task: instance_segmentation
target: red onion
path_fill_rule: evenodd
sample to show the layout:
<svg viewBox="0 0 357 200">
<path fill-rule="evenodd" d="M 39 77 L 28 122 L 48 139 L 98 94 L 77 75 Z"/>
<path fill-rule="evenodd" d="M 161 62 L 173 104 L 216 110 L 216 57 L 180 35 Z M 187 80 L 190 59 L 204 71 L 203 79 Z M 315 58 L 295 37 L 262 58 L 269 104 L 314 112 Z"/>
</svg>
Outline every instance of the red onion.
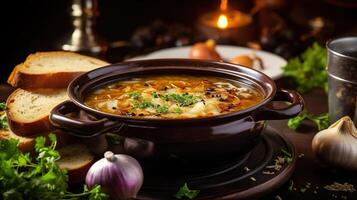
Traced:
<svg viewBox="0 0 357 200">
<path fill-rule="evenodd" d="M 143 172 L 141 167 L 137 160 L 130 156 L 121 154 L 114 155 L 110 150 L 104 153 L 104 157 L 92 165 L 88 172 L 86 176 L 86 185 L 90 188 L 96 185 L 100 185 L 106 193 L 108 193 L 111 199 L 120 200 L 132 198 L 136 196 L 143 183 Z"/>
</svg>

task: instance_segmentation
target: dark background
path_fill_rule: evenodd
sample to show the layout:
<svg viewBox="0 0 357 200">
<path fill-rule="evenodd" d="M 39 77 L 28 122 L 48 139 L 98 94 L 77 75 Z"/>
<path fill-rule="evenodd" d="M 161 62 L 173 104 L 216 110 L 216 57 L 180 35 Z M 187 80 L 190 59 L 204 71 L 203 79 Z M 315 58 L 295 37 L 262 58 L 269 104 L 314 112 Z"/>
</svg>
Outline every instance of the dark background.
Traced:
<svg viewBox="0 0 357 200">
<path fill-rule="evenodd" d="M 4 82 L 13 67 L 24 60 L 28 54 L 38 51 L 53 50 L 55 45 L 71 28 L 70 8 L 71 0 L 23 0 L 21 1 L 2 2 L 0 18 L 1 20 L 1 41 L 2 47 L 0 63 L 0 81 Z M 98 19 L 97 28 L 98 32 L 109 41 L 124 40 L 128 40 L 135 29 L 140 26 L 146 25 L 155 20 L 159 19 L 167 23 L 177 23 L 189 26 L 194 27 L 198 17 L 207 12 L 212 11 L 217 9 L 219 5 L 219 0 L 153 0 L 147 1 L 141 0 L 132 0 L 128 1 L 120 0 L 99 0 L 99 5 L 100 15 Z M 336 25 L 334 36 L 356 34 L 357 20 L 356 10 L 349 8 L 343 8 L 331 5 L 322 0 L 315 0 L 311 1 L 305 0 L 287 1 L 290 4 L 284 14 L 284 18 L 288 18 L 298 26 L 302 26 L 302 29 L 308 18 L 321 15 L 333 21 Z M 243 10 L 247 10 L 251 8 L 253 4 L 253 0 L 230 0 L 230 7 Z"/>
</svg>

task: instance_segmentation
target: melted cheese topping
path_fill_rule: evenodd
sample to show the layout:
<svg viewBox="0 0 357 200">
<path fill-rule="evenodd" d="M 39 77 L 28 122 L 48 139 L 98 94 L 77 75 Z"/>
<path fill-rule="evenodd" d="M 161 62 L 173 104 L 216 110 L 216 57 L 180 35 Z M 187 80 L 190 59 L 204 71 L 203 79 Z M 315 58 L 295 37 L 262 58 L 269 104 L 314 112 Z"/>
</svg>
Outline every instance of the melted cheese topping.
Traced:
<svg viewBox="0 0 357 200">
<path fill-rule="evenodd" d="M 93 108 L 105 112 L 125 116 L 151 118 L 193 118 L 213 116 L 241 110 L 257 104 L 263 100 L 262 95 L 254 89 L 245 85 L 238 84 L 221 78 L 192 76 L 154 76 L 150 77 L 138 78 L 117 82 L 98 89 L 87 96 L 85 104 Z"/>
</svg>

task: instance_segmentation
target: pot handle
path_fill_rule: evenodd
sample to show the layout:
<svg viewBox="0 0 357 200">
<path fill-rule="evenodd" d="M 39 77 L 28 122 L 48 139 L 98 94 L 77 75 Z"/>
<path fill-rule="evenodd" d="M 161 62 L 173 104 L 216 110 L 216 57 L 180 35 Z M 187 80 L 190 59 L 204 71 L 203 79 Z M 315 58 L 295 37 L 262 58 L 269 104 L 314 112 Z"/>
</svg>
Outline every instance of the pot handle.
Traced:
<svg viewBox="0 0 357 200">
<path fill-rule="evenodd" d="M 304 101 L 300 94 L 296 92 L 291 90 L 282 89 L 278 91 L 270 104 L 266 105 L 260 109 L 253 115 L 255 120 L 271 120 L 286 119 L 294 117 L 298 115 L 304 108 Z M 290 103 L 286 106 L 281 106 L 274 105 L 274 101 L 284 101 Z"/>
<path fill-rule="evenodd" d="M 112 121 L 106 118 L 101 119 L 97 120 L 92 116 L 79 109 L 72 101 L 67 100 L 58 105 L 52 110 L 50 114 L 49 119 L 53 126 L 60 129 L 64 130 L 71 135 L 82 138 L 91 138 L 97 136 L 101 134 L 109 131 L 115 128 L 122 127 L 123 123 L 116 121 Z M 75 113 L 79 117 L 75 118 L 68 116 L 71 113 Z"/>
</svg>

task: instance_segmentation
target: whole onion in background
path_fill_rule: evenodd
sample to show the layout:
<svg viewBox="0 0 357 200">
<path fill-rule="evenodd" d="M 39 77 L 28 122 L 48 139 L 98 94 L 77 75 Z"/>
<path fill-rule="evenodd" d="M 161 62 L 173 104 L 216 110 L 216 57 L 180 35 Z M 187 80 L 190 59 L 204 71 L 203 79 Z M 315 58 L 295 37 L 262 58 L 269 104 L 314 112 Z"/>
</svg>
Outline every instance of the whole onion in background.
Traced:
<svg viewBox="0 0 357 200">
<path fill-rule="evenodd" d="M 100 185 L 103 189 L 110 197 L 110 199 L 117 200 L 122 200 L 132 198 L 136 196 L 141 187 L 143 183 L 143 172 L 141 167 L 137 160 L 130 156 L 122 154 L 115 155 L 110 150 L 104 153 L 104 157 L 92 165 L 88 172 L 86 176 L 86 185 L 90 188 L 96 185 Z"/>
</svg>

